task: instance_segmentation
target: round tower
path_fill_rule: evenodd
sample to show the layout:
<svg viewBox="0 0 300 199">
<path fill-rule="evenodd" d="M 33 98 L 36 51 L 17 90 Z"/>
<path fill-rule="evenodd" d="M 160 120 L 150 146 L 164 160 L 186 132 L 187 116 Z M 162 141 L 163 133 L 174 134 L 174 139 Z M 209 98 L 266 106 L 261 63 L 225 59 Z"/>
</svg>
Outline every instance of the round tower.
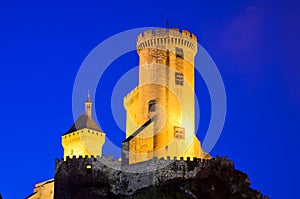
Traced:
<svg viewBox="0 0 300 199">
<path fill-rule="evenodd" d="M 135 146 L 135 153 L 145 153 L 143 160 L 150 156 L 161 157 L 169 156 L 196 157 L 201 157 L 203 152 L 199 142 L 195 135 L 194 87 L 194 58 L 197 52 L 197 40 L 196 36 L 185 30 L 180 31 L 176 28 L 168 29 L 161 28 L 147 31 L 139 35 L 137 41 L 137 50 L 139 57 L 139 86 L 135 89 L 125 98 L 124 102 L 127 113 L 127 121 L 126 134 L 128 138 L 137 129 L 150 119 L 153 119 L 153 132 L 149 131 L 141 136 L 136 135 L 138 146 Z M 152 155 L 148 156 L 151 150 Z"/>
</svg>

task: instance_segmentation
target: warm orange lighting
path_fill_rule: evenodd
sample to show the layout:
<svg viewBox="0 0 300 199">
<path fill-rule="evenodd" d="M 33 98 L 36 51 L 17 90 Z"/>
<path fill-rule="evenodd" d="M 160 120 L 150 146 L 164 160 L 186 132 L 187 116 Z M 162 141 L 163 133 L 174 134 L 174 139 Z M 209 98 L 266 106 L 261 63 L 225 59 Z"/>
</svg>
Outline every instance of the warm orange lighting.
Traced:
<svg viewBox="0 0 300 199">
<path fill-rule="evenodd" d="M 86 169 L 92 169 L 92 165 L 88 164 L 87 166 L 86 164 Z"/>
<path fill-rule="evenodd" d="M 138 36 L 137 46 L 137 50 L 140 59 L 139 68 L 139 85 L 124 98 L 124 104 L 127 113 L 126 120 L 126 141 L 129 144 L 124 144 L 128 149 L 129 158 L 128 163 L 134 163 L 151 159 L 155 156 L 159 158 L 168 156 L 187 157 L 194 157 L 203 158 L 205 154 L 202 149 L 199 141 L 195 135 L 194 87 L 194 57 L 197 52 L 197 41 L 195 36 L 186 31 L 179 32 L 178 29 L 167 30 L 163 29 L 158 29 L 153 31 L 149 30 Z"/>
<path fill-rule="evenodd" d="M 89 94 L 85 104 L 85 113 L 81 115 L 66 134 L 62 136 L 62 143 L 64 150 L 64 161 L 68 157 L 73 158 L 73 156 L 77 157 L 81 156 L 85 157 L 86 156 L 90 157 L 93 156 L 102 156 L 102 147 L 105 142 L 105 133 L 101 131 L 97 124 L 95 122 L 92 117 L 92 104 Z"/>
</svg>

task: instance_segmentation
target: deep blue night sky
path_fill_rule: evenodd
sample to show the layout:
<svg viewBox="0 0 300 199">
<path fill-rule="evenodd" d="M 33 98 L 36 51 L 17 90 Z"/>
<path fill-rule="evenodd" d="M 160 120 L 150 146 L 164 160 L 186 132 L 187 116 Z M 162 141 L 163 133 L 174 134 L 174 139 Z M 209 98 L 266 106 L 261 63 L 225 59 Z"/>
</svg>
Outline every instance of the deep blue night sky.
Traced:
<svg viewBox="0 0 300 199">
<path fill-rule="evenodd" d="M 16 1 L 0 2 L 0 68 L 1 112 L 0 155 L 1 159 L 0 180 L 0 192 L 4 199 L 24 198 L 32 193 L 34 184 L 52 178 L 54 174 L 54 160 L 63 156 L 61 137 L 73 123 L 72 108 L 72 91 L 77 72 L 82 62 L 92 49 L 110 36 L 129 29 L 148 26 L 164 26 L 167 16 L 171 26 L 186 29 L 197 35 L 199 43 L 207 50 L 217 65 L 224 81 L 227 97 L 227 113 L 226 122 L 221 136 L 211 155 L 227 156 L 235 162 L 236 168 L 247 173 L 253 188 L 257 189 L 273 198 L 296 198 L 300 175 L 298 170 L 300 106 L 300 60 L 299 56 L 300 48 L 300 4 L 296 1 L 258 1 L 163 1 L 111 1 L 107 2 L 95 1 L 84 2 L 74 1 Z M 138 64 L 138 55 L 133 51 L 121 57 L 108 68 L 99 83 L 96 95 L 97 117 L 108 138 L 117 144 L 123 140 L 124 134 L 116 125 L 110 109 L 111 93 L 116 81 L 127 71 Z M 201 140 L 208 125 L 210 116 L 209 97 L 201 76 L 197 74 L 196 84 L 201 110 L 201 119 L 198 135 Z"/>
</svg>

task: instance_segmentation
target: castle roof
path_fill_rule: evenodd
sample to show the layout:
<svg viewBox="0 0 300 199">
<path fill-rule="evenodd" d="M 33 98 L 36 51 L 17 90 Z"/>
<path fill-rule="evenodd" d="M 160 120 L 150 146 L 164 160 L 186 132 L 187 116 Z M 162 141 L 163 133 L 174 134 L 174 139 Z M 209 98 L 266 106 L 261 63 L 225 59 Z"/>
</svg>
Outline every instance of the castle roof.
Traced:
<svg viewBox="0 0 300 199">
<path fill-rule="evenodd" d="M 74 132 L 85 128 L 97 131 L 101 131 L 101 130 L 92 117 L 87 115 L 88 114 L 84 114 L 80 115 L 76 122 L 71 126 L 71 127 L 64 135 L 68 134 L 72 132 Z"/>
</svg>

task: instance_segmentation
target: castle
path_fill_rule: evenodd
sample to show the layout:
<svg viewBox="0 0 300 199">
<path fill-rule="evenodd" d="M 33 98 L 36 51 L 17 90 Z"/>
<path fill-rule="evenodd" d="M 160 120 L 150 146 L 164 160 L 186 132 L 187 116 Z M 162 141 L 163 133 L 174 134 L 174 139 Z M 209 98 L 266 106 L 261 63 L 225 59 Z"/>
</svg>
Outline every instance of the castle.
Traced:
<svg viewBox="0 0 300 199">
<path fill-rule="evenodd" d="M 137 41 L 137 51 L 140 59 L 139 64 L 139 85 L 124 98 L 124 106 L 126 110 L 126 138 L 122 143 L 122 153 L 121 159 L 114 159 L 110 156 L 102 156 L 102 147 L 105 142 L 105 134 L 98 126 L 92 118 L 92 104 L 89 94 L 85 104 L 85 111 L 62 137 L 62 143 L 64 150 L 64 158 L 56 160 L 56 164 L 54 180 L 43 182 L 36 185 L 33 194 L 26 198 L 30 199 L 41 198 L 45 199 L 106 198 L 126 198 L 140 190 L 148 187 L 162 185 L 170 180 L 179 179 L 196 179 L 200 176 L 206 179 L 210 175 L 220 174 L 225 170 L 234 171 L 232 162 L 225 158 L 211 158 L 209 154 L 204 152 L 195 133 L 194 88 L 194 57 L 197 52 L 197 40 L 195 35 L 184 30 L 172 29 L 157 29 L 147 31 L 139 35 Z M 193 198 L 191 191 L 183 189 L 184 193 Z M 248 181 L 247 177 L 242 177 L 243 180 Z"/>
</svg>

